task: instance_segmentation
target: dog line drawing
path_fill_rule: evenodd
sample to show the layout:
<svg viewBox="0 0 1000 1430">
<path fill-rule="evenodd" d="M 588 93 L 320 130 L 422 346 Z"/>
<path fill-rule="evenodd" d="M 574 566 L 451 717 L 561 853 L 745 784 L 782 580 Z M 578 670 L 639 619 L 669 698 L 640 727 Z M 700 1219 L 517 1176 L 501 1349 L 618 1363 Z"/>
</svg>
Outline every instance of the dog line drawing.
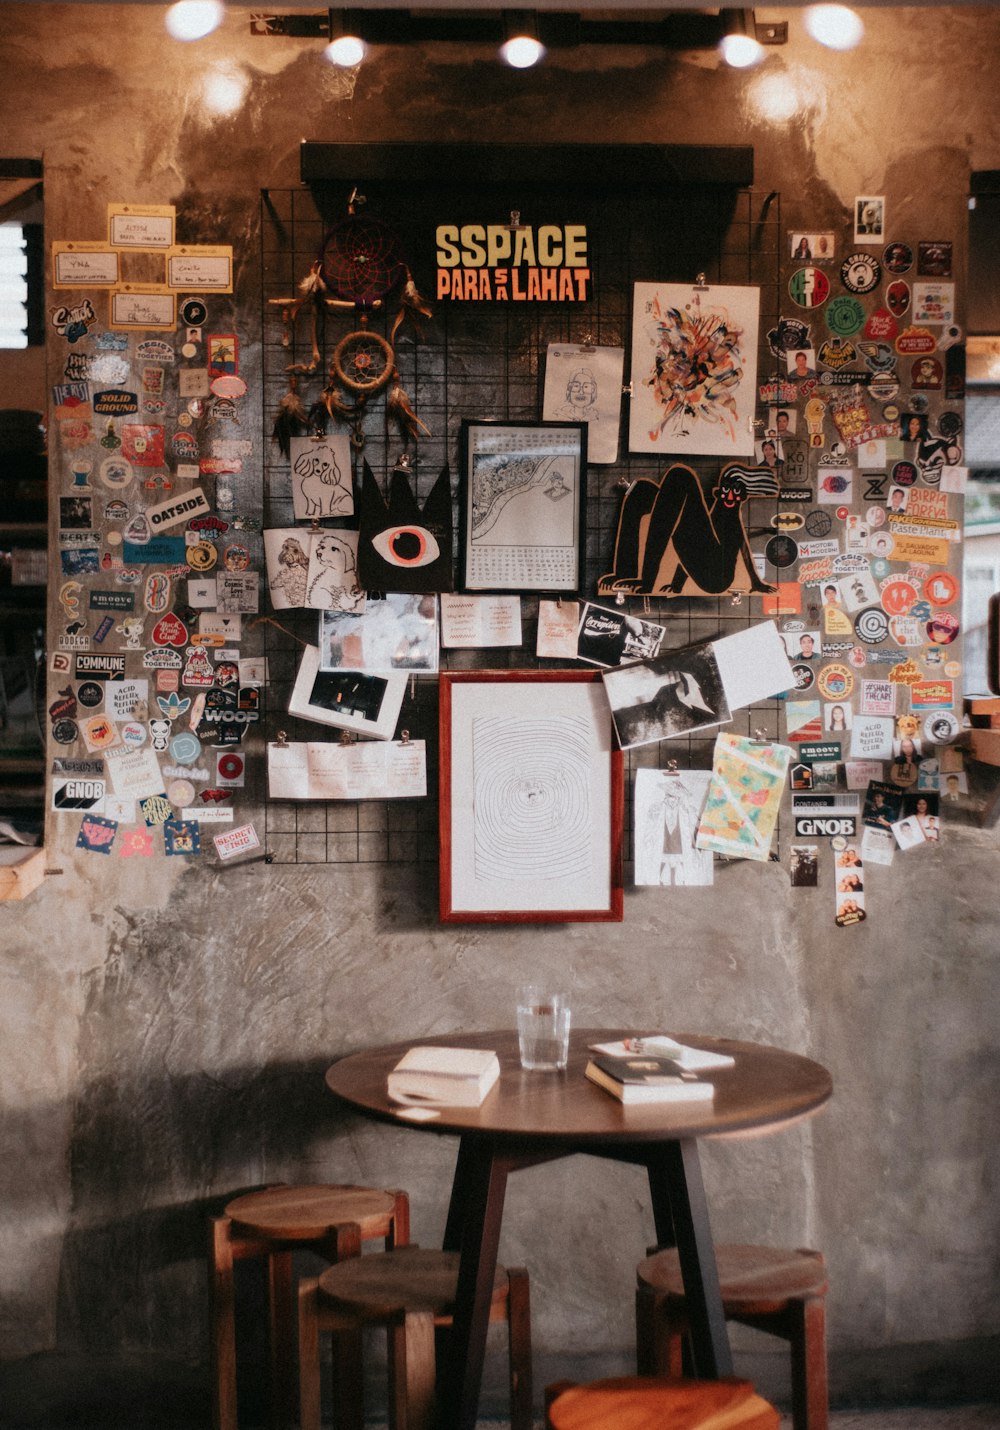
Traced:
<svg viewBox="0 0 1000 1430">
<path fill-rule="evenodd" d="M 310 567 L 311 575 L 308 592 L 308 606 L 325 609 L 356 611 L 363 605 L 364 593 L 358 584 L 355 552 L 347 542 L 331 533 L 325 533 L 314 541 L 311 552 Z"/>
<path fill-rule="evenodd" d="M 303 514 L 308 518 L 314 518 L 349 515 L 353 512 L 353 495 L 330 447 L 300 455 L 292 468 L 304 509 Z"/>
</svg>

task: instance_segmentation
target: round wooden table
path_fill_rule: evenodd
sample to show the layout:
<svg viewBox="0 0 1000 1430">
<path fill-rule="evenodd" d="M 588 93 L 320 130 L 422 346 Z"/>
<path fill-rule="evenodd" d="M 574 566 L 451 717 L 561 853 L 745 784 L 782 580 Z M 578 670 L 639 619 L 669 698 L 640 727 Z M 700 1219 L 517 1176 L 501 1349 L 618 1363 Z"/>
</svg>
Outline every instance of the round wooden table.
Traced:
<svg viewBox="0 0 1000 1430">
<path fill-rule="evenodd" d="M 646 1166 L 658 1245 L 677 1246 L 689 1310 L 695 1372 L 705 1379 L 733 1374 L 698 1152 L 699 1138 L 739 1133 L 747 1135 L 773 1130 L 819 1111 L 833 1093 L 828 1070 L 805 1057 L 764 1045 L 676 1033 L 678 1042 L 733 1055 L 736 1065 L 704 1075 L 715 1084 L 714 1101 L 625 1107 L 583 1076 L 590 1045 L 642 1034 L 640 1029 L 588 1029 L 574 1031 L 565 1072 L 524 1072 L 520 1066 L 516 1033 L 509 1030 L 442 1034 L 352 1054 L 335 1063 L 325 1076 L 331 1092 L 361 1114 L 419 1131 L 460 1136 L 443 1247 L 462 1252 L 453 1328 L 441 1372 L 443 1421 L 457 1430 L 474 1430 L 507 1177 L 512 1171 L 580 1153 Z M 413 1110 L 389 1101 L 386 1076 L 409 1048 L 420 1044 L 492 1049 L 498 1053 L 502 1076 L 480 1107 L 436 1109 L 427 1120 L 414 1120 Z"/>
</svg>

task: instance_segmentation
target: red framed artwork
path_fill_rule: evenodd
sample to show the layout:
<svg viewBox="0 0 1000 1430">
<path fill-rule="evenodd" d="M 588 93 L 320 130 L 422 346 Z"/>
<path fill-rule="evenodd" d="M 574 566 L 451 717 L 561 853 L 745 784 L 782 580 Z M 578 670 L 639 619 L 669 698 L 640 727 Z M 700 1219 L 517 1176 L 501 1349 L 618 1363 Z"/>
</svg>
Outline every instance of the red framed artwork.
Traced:
<svg viewBox="0 0 1000 1430">
<path fill-rule="evenodd" d="M 622 921 L 623 911 L 623 757 L 615 742 L 611 716 L 599 671 L 466 671 L 443 673 L 440 678 L 440 915 L 442 922 L 523 922 Z"/>
</svg>

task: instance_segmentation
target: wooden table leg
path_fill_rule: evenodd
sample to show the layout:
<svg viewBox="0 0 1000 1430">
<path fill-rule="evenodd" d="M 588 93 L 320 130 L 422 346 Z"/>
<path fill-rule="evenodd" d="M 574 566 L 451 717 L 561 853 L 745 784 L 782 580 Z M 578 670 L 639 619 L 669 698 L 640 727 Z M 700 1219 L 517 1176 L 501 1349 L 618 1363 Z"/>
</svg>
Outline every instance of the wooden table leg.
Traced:
<svg viewBox="0 0 1000 1430">
<path fill-rule="evenodd" d="M 490 1139 L 463 1138 L 459 1150 L 444 1240 L 444 1250 L 460 1250 L 461 1257 L 453 1324 L 448 1341 L 448 1351 L 441 1379 L 440 1420 L 450 1430 L 474 1430 L 478 1413 L 478 1404 L 509 1161 L 496 1154 Z"/>
<path fill-rule="evenodd" d="M 677 1246 L 688 1309 L 695 1373 L 702 1378 L 711 1379 L 733 1375 L 732 1359 L 723 1309 L 709 1218 L 696 1140 L 688 1139 L 663 1144 L 650 1154 L 647 1165 L 658 1244 L 667 1233 L 665 1244 Z"/>
</svg>

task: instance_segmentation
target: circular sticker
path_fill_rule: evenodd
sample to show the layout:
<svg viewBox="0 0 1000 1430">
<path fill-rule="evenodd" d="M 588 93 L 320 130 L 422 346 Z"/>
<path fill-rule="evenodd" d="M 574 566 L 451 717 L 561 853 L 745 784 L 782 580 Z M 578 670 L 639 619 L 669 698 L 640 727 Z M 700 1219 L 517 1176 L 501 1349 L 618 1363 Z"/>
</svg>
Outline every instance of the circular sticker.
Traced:
<svg viewBox="0 0 1000 1430">
<path fill-rule="evenodd" d="M 242 756 L 234 752 L 229 752 L 218 755 L 217 766 L 219 778 L 229 781 L 239 779 L 244 770 L 244 761 Z"/>
<path fill-rule="evenodd" d="M 898 274 L 906 272 L 913 266 L 913 252 L 908 244 L 897 242 L 893 242 L 886 246 L 883 253 L 883 262 L 887 271 L 893 274 Z"/>
<path fill-rule="evenodd" d="M 196 794 L 194 786 L 188 779 L 175 779 L 168 784 L 165 792 L 170 803 L 177 808 L 185 808 L 193 804 Z"/>
<path fill-rule="evenodd" d="M 869 645 L 881 644 L 887 639 L 889 631 L 889 622 L 886 613 L 878 607 L 869 607 L 858 613 L 854 620 L 855 633 L 859 640 Z"/>
<path fill-rule="evenodd" d="M 205 324 L 208 314 L 207 303 L 198 297 L 190 297 L 183 300 L 179 310 L 185 326 L 192 327 L 199 327 Z"/>
<path fill-rule="evenodd" d="M 795 681 L 795 690 L 801 692 L 811 689 L 815 681 L 815 673 L 809 665 L 800 662 L 792 665 L 792 670 Z"/>
<path fill-rule="evenodd" d="M 832 849 L 839 853 L 847 849 L 847 841 L 844 835 L 836 835 L 830 841 Z"/>
<path fill-rule="evenodd" d="M 846 521 L 848 516 L 850 513 L 850 509 L 845 506 L 838 506 L 835 513 L 838 519 L 842 521 Z"/>
<path fill-rule="evenodd" d="M 64 745 L 71 745 L 77 740 L 79 731 L 76 723 L 73 719 L 64 718 L 54 722 L 51 728 L 52 738 L 58 743 Z"/>
<path fill-rule="evenodd" d="M 788 290 L 793 302 L 804 308 L 811 309 L 821 306 L 829 296 L 830 286 L 828 277 L 821 269 L 810 266 L 797 270 L 789 281 Z"/>
<path fill-rule="evenodd" d="M 105 715 L 90 716 L 83 724 L 84 735 L 89 748 L 93 750 L 105 749 L 117 743 L 118 733 L 115 722 Z"/>
<path fill-rule="evenodd" d="M 201 744 L 199 740 L 192 732 L 182 731 L 172 736 L 170 743 L 170 752 L 173 759 L 180 765 L 192 765 L 197 760 L 201 750 Z"/>
<path fill-rule="evenodd" d="M 842 337 L 852 336 L 860 330 L 864 321 L 864 308 L 857 299 L 845 296 L 838 296 L 830 304 L 825 315 L 827 326 L 835 335 Z"/>
<path fill-rule="evenodd" d="M 881 280 L 881 266 L 875 256 L 862 252 L 856 252 L 845 259 L 841 266 L 840 275 L 843 286 L 853 293 L 864 294 L 872 291 Z"/>
<path fill-rule="evenodd" d="M 792 538 L 783 533 L 770 538 L 765 547 L 765 555 L 767 560 L 778 569 L 783 569 L 793 564 L 798 559 L 798 546 Z"/>
<path fill-rule="evenodd" d="M 895 422 L 899 420 L 900 414 L 900 409 L 897 403 L 893 402 L 885 402 L 882 408 L 882 415 L 886 422 Z"/>
<path fill-rule="evenodd" d="M 807 516 L 805 522 L 806 531 L 815 538 L 822 538 L 829 534 L 832 527 L 832 518 L 828 513 L 820 510 L 813 510 Z"/>
<path fill-rule="evenodd" d="M 889 402 L 899 394 L 900 382 L 894 370 L 873 374 L 869 386 L 869 391 L 876 400 L 882 402 Z M 885 420 L 895 420 L 894 416 Z"/>
<path fill-rule="evenodd" d="M 957 412 L 947 411 L 940 414 L 937 423 L 938 430 L 941 436 L 947 439 L 956 438 L 962 430 L 963 423 L 961 415 Z"/>
<path fill-rule="evenodd" d="M 870 570 L 874 579 L 881 581 L 891 574 L 890 562 L 885 555 L 877 555 L 870 563 Z M 870 540 L 870 547 L 874 552 L 876 541 L 881 540 L 885 533 L 873 534 Z"/>
<path fill-rule="evenodd" d="M 932 606 L 939 607 L 951 604 L 957 599 L 960 588 L 958 579 L 949 572 L 943 571 L 934 573 L 924 580 L 924 595 Z"/>
<path fill-rule="evenodd" d="M 210 541 L 201 540 L 187 548 L 185 554 L 188 566 L 193 570 L 203 572 L 214 568 L 218 559 L 218 553 L 216 548 Z"/>
<path fill-rule="evenodd" d="M 77 698 L 80 704 L 87 708 L 93 709 L 102 703 L 104 696 L 104 691 L 101 683 L 94 681 L 85 681 L 78 687 Z"/>
<path fill-rule="evenodd" d="M 211 387 L 213 394 L 219 397 L 232 399 L 239 398 L 245 395 L 247 391 L 247 385 L 244 379 L 234 374 L 222 374 L 212 380 Z"/>
<path fill-rule="evenodd" d="M 928 639 L 938 646 L 951 644 L 959 635 L 960 623 L 957 617 L 947 612 L 939 612 L 928 620 L 926 626 L 926 632 Z"/>
<path fill-rule="evenodd" d="M 957 679 L 961 674 L 962 667 L 960 662 L 956 660 L 948 660 L 944 666 L 944 672 L 947 677 L 951 679 Z"/>
<path fill-rule="evenodd" d="M 866 651 L 862 647 L 855 646 L 850 651 L 848 657 L 850 664 L 856 668 L 862 668 L 868 663 L 868 656 Z"/>
<path fill-rule="evenodd" d="M 197 345 L 192 342 L 185 342 L 181 348 L 181 352 L 182 356 L 188 359 L 196 358 L 198 351 Z"/>
<path fill-rule="evenodd" d="M 866 520 L 870 528 L 877 529 L 882 527 L 886 524 L 887 516 L 885 508 L 880 506 L 869 506 L 866 511 Z"/>
<path fill-rule="evenodd" d="M 909 285 L 904 280 L 897 280 L 887 285 L 885 297 L 887 306 L 894 316 L 899 317 L 903 315 L 909 306 L 911 294 Z"/>
<path fill-rule="evenodd" d="M 233 572 L 246 570 L 250 563 L 250 554 L 247 547 L 237 542 L 226 547 L 223 554 L 223 562 L 226 569 Z"/>
<path fill-rule="evenodd" d="M 99 473 L 101 482 L 110 489 L 122 488 L 130 484 L 133 479 L 134 473 L 130 462 L 121 456 L 112 456 L 107 458 L 102 462 Z"/>
<path fill-rule="evenodd" d="M 848 698 L 854 689 L 855 679 L 853 672 L 845 665 L 836 663 L 822 667 L 817 678 L 818 689 L 821 695 L 828 700 L 843 700 Z"/>
<path fill-rule="evenodd" d="M 116 547 L 122 544 L 123 540 L 122 532 L 115 529 L 106 531 L 104 538 L 109 547 Z"/>
<path fill-rule="evenodd" d="M 121 725 L 120 732 L 122 743 L 129 748 L 139 748 L 145 744 L 148 736 L 146 728 L 142 723 L 131 721 Z"/>
<path fill-rule="evenodd" d="M 957 717 L 950 711 L 940 710 L 929 713 L 925 719 L 923 728 L 925 737 L 933 744 L 948 744 L 958 737 L 960 727 Z"/>
<path fill-rule="evenodd" d="M 914 484 L 917 478 L 917 467 L 909 461 L 900 461 L 894 464 L 891 473 L 891 479 L 894 484 L 902 486 L 910 486 Z"/>
</svg>

